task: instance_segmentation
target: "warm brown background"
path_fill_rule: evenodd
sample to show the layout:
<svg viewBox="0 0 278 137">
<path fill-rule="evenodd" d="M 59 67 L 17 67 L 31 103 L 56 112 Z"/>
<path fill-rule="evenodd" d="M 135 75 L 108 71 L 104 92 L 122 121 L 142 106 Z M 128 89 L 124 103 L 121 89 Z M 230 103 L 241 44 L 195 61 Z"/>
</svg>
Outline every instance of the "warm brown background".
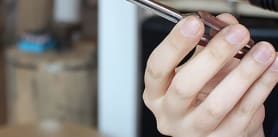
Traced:
<svg viewBox="0 0 278 137">
<path fill-rule="evenodd" d="M 1 46 L 0 47 L 0 125 L 2 125 L 6 123 L 6 99 L 5 82 L 5 69 L 4 52 L 4 45 L 3 47 L 4 42 L 3 38 L 4 26 L 4 16 L 5 18 L 4 11 L 4 5 L 3 1 L 4 0 L 0 1 L 0 45 L 3 45 Z"/>
<path fill-rule="evenodd" d="M 4 80 L 5 76 L 5 66 L 4 68 L 5 64 L 4 61 L 3 48 L 0 48 L 0 125 L 2 125 L 6 123 L 6 100 L 5 79 Z"/>
</svg>

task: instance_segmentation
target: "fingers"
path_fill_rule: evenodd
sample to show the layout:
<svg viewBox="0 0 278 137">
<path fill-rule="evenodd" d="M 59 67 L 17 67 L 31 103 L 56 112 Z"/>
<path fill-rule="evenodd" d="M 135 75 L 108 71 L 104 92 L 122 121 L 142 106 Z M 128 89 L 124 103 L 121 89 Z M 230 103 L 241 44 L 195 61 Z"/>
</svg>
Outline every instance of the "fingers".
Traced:
<svg viewBox="0 0 278 137">
<path fill-rule="evenodd" d="M 252 118 L 252 119 L 249 123 L 247 129 L 248 135 L 251 137 L 256 137 L 257 133 L 258 135 L 261 128 L 262 128 L 265 117 L 265 108 L 262 104 L 262 106 L 260 106 L 259 111 L 258 109 L 256 113 Z M 262 137 L 264 136 L 259 136 Z"/>
<path fill-rule="evenodd" d="M 172 76 L 175 68 L 184 57 L 193 49 L 200 39 L 204 32 L 204 26 L 200 20 L 196 17 L 190 16 L 177 24 L 176 26 L 163 42 L 154 50 L 150 57 L 148 61 L 145 75 L 145 79 L 146 93 L 149 97 L 154 98 L 158 98 L 164 94 L 168 86 Z"/>
<path fill-rule="evenodd" d="M 218 19 L 228 24 L 237 24 L 239 23 L 237 19 L 232 15 L 228 13 L 225 13 L 221 14 L 215 17 Z M 203 49 L 205 48 L 201 46 L 197 46 L 197 47 L 194 53 L 193 57 L 202 51 L 202 49 Z M 214 30 L 211 30 L 210 33 L 211 36 L 215 36 L 216 33 L 218 33 Z"/>
<path fill-rule="evenodd" d="M 265 101 L 271 92 L 273 88 L 274 88 L 278 81 L 278 57 L 277 57 L 275 62 L 274 63 L 258 80 L 252 85 L 244 96 L 244 97 L 241 101 L 238 107 L 234 110 L 238 117 L 243 117 L 246 119 L 242 120 L 242 124 L 247 126 L 253 115 L 257 112 L 260 107 Z"/>
<path fill-rule="evenodd" d="M 255 134 L 252 136 L 250 137 L 264 137 L 265 136 L 263 126 L 262 126 L 257 130 L 256 134 Z"/>
<path fill-rule="evenodd" d="M 262 107 L 263 104 L 272 90 L 274 88 L 278 81 L 278 56 L 270 68 L 252 85 L 244 96 L 241 100 L 241 101 L 233 111 L 229 114 L 229 118 L 224 121 L 225 122 L 220 124 L 223 125 L 230 125 L 234 122 L 236 121 L 241 124 L 236 126 L 239 129 L 244 129 L 244 127 L 249 127 L 250 132 L 253 133 L 257 130 L 262 123 L 264 119 L 264 107 Z M 230 128 L 228 127 L 226 126 L 226 128 Z"/>
<path fill-rule="evenodd" d="M 239 23 L 237 19 L 231 14 L 227 13 L 224 13 L 219 15 L 215 18 L 217 18 L 224 22 L 228 24 L 238 24 Z"/>
<path fill-rule="evenodd" d="M 249 113 L 250 109 L 256 112 L 257 109 L 262 103 L 271 90 L 271 89 L 277 81 L 277 75 L 274 76 L 269 76 L 273 73 L 271 70 L 271 74 L 268 72 L 261 77 L 261 76 L 265 71 L 273 62 L 275 60 L 276 54 L 274 48 L 269 44 L 265 42 L 261 42 L 256 45 L 244 58 L 238 66 L 218 85 L 201 105 L 196 109 L 194 113 L 194 117 L 198 117 L 200 121 L 201 120 L 207 120 L 202 126 L 207 126 L 216 127 L 233 108 L 254 82 L 259 78 L 258 82 L 252 87 L 248 93 L 250 97 L 245 97 L 243 100 L 243 104 L 240 104 L 239 110 L 240 114 Z M 268 85 L 262 86 L 267 81 Z M 269 77 L 270 77 L 272 78 L 271 83 Z"/>
<path fill-rule="evenodd" d="M 239 23 L 237 19 L 232 15 L 228 13 L 225 13 L 221 14 L 215 17 L 218 19 L 228 24 L 237 24 Z M 194 57 L 204 49 L 205 48 L 201 46 L 197 46 L 193 56 L 192 55 L 192 59 Z M 211 36 L 214 36 L 217 32 L 213 30 L 211 30 L 210 33 Z M 184 65 L 181 66 L 176 69 L 176 71 L 177 71 L 181 69 Z"/>
<path fill-rule="evenodd" d="M 215 17 L 218 19 L 228 24 L 238 24 L 239 23 L 237 19 L 232 15 L 228 13 L 225 13 L 221 14 Z M 213 36 L 218 32 L 214 30 L 211 30 L 210 35 Z"/>
<path fill-rule="evenodd" d="M 227 133 L 231 133 L 225 136 L 226 137 L 232 137 L 239 136 L 243 134 L 248 134 L 248 137 L 253 137 L 257 132 L 259 130 L 263 123 L 265 111 L 264 108 L 263 104 L 258 111 L 257 109 L 257 111 L 255 115 L 251 117 L 252 119 L 248 124 L 248 126 L 244 123 L 241 121 L 247 117 L 245 117 L 239 116 L 234 113 L 229 114 L 221 124 L 214 130 L 213 135 L 211 133 L 211 136 L 216 137 L 225 135 Z"/>
<path fill-rule="evenodd" d="M 193 100 L 196 95 L 202 88 L 216 73 L 220 71 L 223 66 L 231 59 L 232 59 L 235 54 L 248 42 L 249 38 L 249 33 L 247 29 L 240 25 L 233 25 L 226 28 L 215 36 L 210 42 L 206 48 L 201 52 L 185 64 L 185 65 L 176 75 L 173 80 L 165 97 L 165 107 L 173 112 L 178 113 L 183 113 L 179 111 L 186 111 L 185 108 L 189 106 L 191 101 Z"/>
</svg>

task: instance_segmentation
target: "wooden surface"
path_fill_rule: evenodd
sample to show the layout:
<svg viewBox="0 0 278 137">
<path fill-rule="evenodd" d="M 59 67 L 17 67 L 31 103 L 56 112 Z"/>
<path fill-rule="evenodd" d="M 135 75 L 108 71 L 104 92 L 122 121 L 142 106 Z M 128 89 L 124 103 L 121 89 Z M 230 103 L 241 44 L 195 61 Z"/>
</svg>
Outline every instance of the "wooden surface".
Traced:
<svg viewBox="0 0 278 137">
<path fill-rule="evenodd" d="M 10 127 L 0 128 L 0 137 L 101 137 L 98 132 L 94 129 L 86 127 L 82 127 L 78 125 L 70 124 L 61 124 L 61 125 L 57 123 L 44 123 L 46 124 L 34 125 L 25 125 Z"/>
</svg>

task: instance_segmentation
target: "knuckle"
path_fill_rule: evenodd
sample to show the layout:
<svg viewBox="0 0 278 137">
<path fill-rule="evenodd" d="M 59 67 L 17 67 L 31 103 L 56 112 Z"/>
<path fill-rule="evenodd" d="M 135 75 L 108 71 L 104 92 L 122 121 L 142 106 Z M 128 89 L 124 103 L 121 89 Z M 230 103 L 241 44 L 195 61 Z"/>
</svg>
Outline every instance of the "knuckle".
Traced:
<svg viewBox="0 0 278 137">
<path fill-rule="evenodd" d="M 238 123 L 234 123 L 233 125 L 230 125 L 234 127 L 235 134 L 236 132 L 238 134 L 238 136 L 246 134 L 248 130 L 248 123 L 239 121 Z"/>
<path fill-rule="evenodd" d="M 261 90 L 271 89 L 275 86 L 278 80 L 278 71 L 274 72 L 270 72 L 269 74 L 266 75 L 268 76 L 263 76 L 261 81 L 259 83 L 260 85 L 259 86 L 263 89 Z"/>
<path fill-rule="evenodd" d="M 261 83 L 259 83 L 263 90 L 264 89 L 269 89 L 269 88 L 274 86 L 273 82 L 274 83 L 276 83 L 276 80 L 274 80 L 278 78 L 277 77 L 273 77 L 269 76 L 271 77 L 266 77 L 262 80 L 259 82 Z"/>
<path fill-rule="evenodd" d="M 239 115 L 237 119 L 232 121 L 231 123 L 231 127 L 232 125 L 235 132 L 236 131 L 237 133 L 241 133 L 246 131 L 248 127 L 248 124 L 250 124 L 250 116 L 248 116 L 244 114 L 243 115 Z"/>
<path fill-rule="evenodd" d="M 151 77 L 153 79 L 158 79 L 164 76 L 165 74 L 166 76 L 166 71 L 165 73 L 161 67 L 159 70 L 158 66 L 159 68 L 159 65 L 155 65 L 157 64 L 153 61 L 154 60 L 150 58 L 147 63 L 145 78 L 146 79 L 148 78 L 146 77 Z"/>
<path fill-rule="evenodd" d="M 195 119 L 192 121 L 192 129 L 195 131 L 201 131 L 203 133 L 208 133 L 212 131 L 214 131 L 212 130 L 216 127 L 212 126 L 211 126 L 210 122 L 206 121 L 204 122 L 201 120 L 205 120 L 201 118 L 197 119 L 199 118 Z M 201 123 L 203 124 L 200 124 Z"/>
<path fill-rule="evenodd" d="M 186 99 L 192 98 L 195 94 L 187 92 L 187 89 L 184 83 L 182 83 L 182 82 L 175 79 L 172 84 L 171 87 L 171 92 L 172 92 L 177 96 L 181 98 Z"/>
<path fill-rule="evenodd" d="M 206 126 L 207 128 L 206 124 L 200 124 L 200 119 L 194 119 L 192 122 L 192 128 L 197 131 L 204 131 L 204 128 L 206 131 Z"/>
<path fill-rule="evenodd" d="M 157 119 L 157 129 L 161 134 L 166 135 L 171 135 L 171 129 L 169 125 L 169 124 L 165 118 L 161 118 L 161 117 Z"/>
<path fill-rule="evenodd" d="M 162 113 L 161 111 L 162 111 L 161 105 L 163 101 L 162 98 L 158 98 L 156 99 L 152 98 L 149 94 L 149 92 L 146 92 L 146 89 L 143 93 L 142 97 L 143 101 L 143 102 L 148 109 L 153 113 L 155 117 L 160 117 Z"/>
<path fill-rule="evenodd" d="M 205 110 L 206 115 L 210 118 L 214 119 L 215 120 L 220 120 L 224 115 L 225 114 L 223 109 L 221 109 L 223 108 L 214 104 L 209 104 L 211 105 L 208 105 L 204 108 Z"/>
<path fill-rule="evenodd" d="M 228 57 L 228 56 L 227 52 L 223 52 L 223 50 L 219 48 L 207 48 L 207 52 L 210 59 L 216 61 L 216 62 L 220 62 Z M 230 52 L 231 51 L 233 50 L 226 50 Z M 232 47 L 228 48 L 231 49 L 231 48 Z"/>
<path fill-rule="evenodd" d="M 257 74 L 253 71 L 255 70 L 249 69 L 249 66 L 243 65 L 239 65 L 238 73 L 240 73 L 238 75 L 240 76 L 242 80 L 244 80 L 252 78 L 256 75 L 253 74 Z"/>
<path fill-rule="evenodd" d="M 265 107 L 263 106 L 261 107 L 260 108 L 257 113 L 257 114 L 259 117 L 257 121 L 261 124 L 263 123 L 266 115 L 265 114 Z"/>
<path fill-rule="evenodd" d="M 152 107 L 150 106 L 152 106 L 151 103 L 151 102 L 147 93 L 146 92 L 145 90 L 142 96 L 144 103 L 145 104 L 147 108 L 152 109 Z"/>
<path fill-rule="evenodd" d="M 242 107 L 239 107 L 238 112 L 239 112 L 241 116 L 250 115 L 251 113 L 252 108 L 255 108 L 252 106 L 247 106 L 249 107 L 244 106 L 240 106 Z"/>
<path fill-rule="evenodd" d="M 186 47 L 182 46 L 184 42 L 184 39 L 182 39 L 176 36 L 175 33 L 170 33 L 170 35 L 168 35 L 168 36 L 162 44 L 164 44 L 163 46 L 167 47 L 167 49 L 171 50 L 171 52 L 175 53 L 179 53 L 185 50 L 183 49 Z"/>
<path fill-rule="evenodd" d="M 192 117 L 194 117 L 192 123 L 193 128 L 197 131 L 201 131 L 205 133 L 208 133 L 212 131 L 216 128 L 218 124 L 217 123 L 221 121 L 225 116 L 225 114 L 223 110 L 218 107 L 217 107 L 213 105 L 209 105 L 211 106 L 205 105 L 207 106 L 201 106 L 203 107 L 199 109 L 201 110 Z M 200 124 L 201 123 L 203 124 Z"/>
</svg>

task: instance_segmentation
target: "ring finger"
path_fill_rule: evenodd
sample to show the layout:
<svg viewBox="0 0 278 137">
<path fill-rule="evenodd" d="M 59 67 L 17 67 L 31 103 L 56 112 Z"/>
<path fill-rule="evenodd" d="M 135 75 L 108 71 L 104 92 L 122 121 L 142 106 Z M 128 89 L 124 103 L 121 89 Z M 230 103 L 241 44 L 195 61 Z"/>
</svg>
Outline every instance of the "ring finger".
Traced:
<svg viewBox="0 0 278 137">
<path fill-rule="evenodd" d="M 236 105 L 248 90 L 248 89 L 252 90 L 252 88 L 258 90 L 258 87 L 254 88 L 253 83 L 260 77 L 266 80 L 269 74 L 267 73 L 261 77 L 264 72 L 274 60 L 276 56 L 273 46 L 267 43 L 263 42 L 257 44 L 244 58 L 240 63 L 238 67 L 237 67 L 229 74 L 227 76 L 211 93 L 207 98 L 192 114 L 192 116 L 197 118 L 201 121 L 205 120 L 206 122 L 201 125 L 202 126 L 209 127 L 213 128 L 218 126 L 230 111 L 233 110 Z M 259 102 L 257 97 L 253 97 L 252 101 L 244 101 L 245 97 L 243 100 L 246 106 L 253 109 L 257 107 L 257 103 L 253 105 L 254 101 L 258 101 L 258 104 L 261 105 L 265 96 L 267 96 L 269 91 L 270 86 L 266 89 L 260 88 L 261 92 L 259 91 L 251 91 L 247 93 L 253 92 L 257 94 L 261 94 L 264 96 L 259 97 Z M 243 109 L 241 107 L 240 110 L 246 112 L 250 112 Z M 266 83 L 261 81 L 258 83 Z M 210 128 L 205 130 L 211 130 Z"/>
</svg>

